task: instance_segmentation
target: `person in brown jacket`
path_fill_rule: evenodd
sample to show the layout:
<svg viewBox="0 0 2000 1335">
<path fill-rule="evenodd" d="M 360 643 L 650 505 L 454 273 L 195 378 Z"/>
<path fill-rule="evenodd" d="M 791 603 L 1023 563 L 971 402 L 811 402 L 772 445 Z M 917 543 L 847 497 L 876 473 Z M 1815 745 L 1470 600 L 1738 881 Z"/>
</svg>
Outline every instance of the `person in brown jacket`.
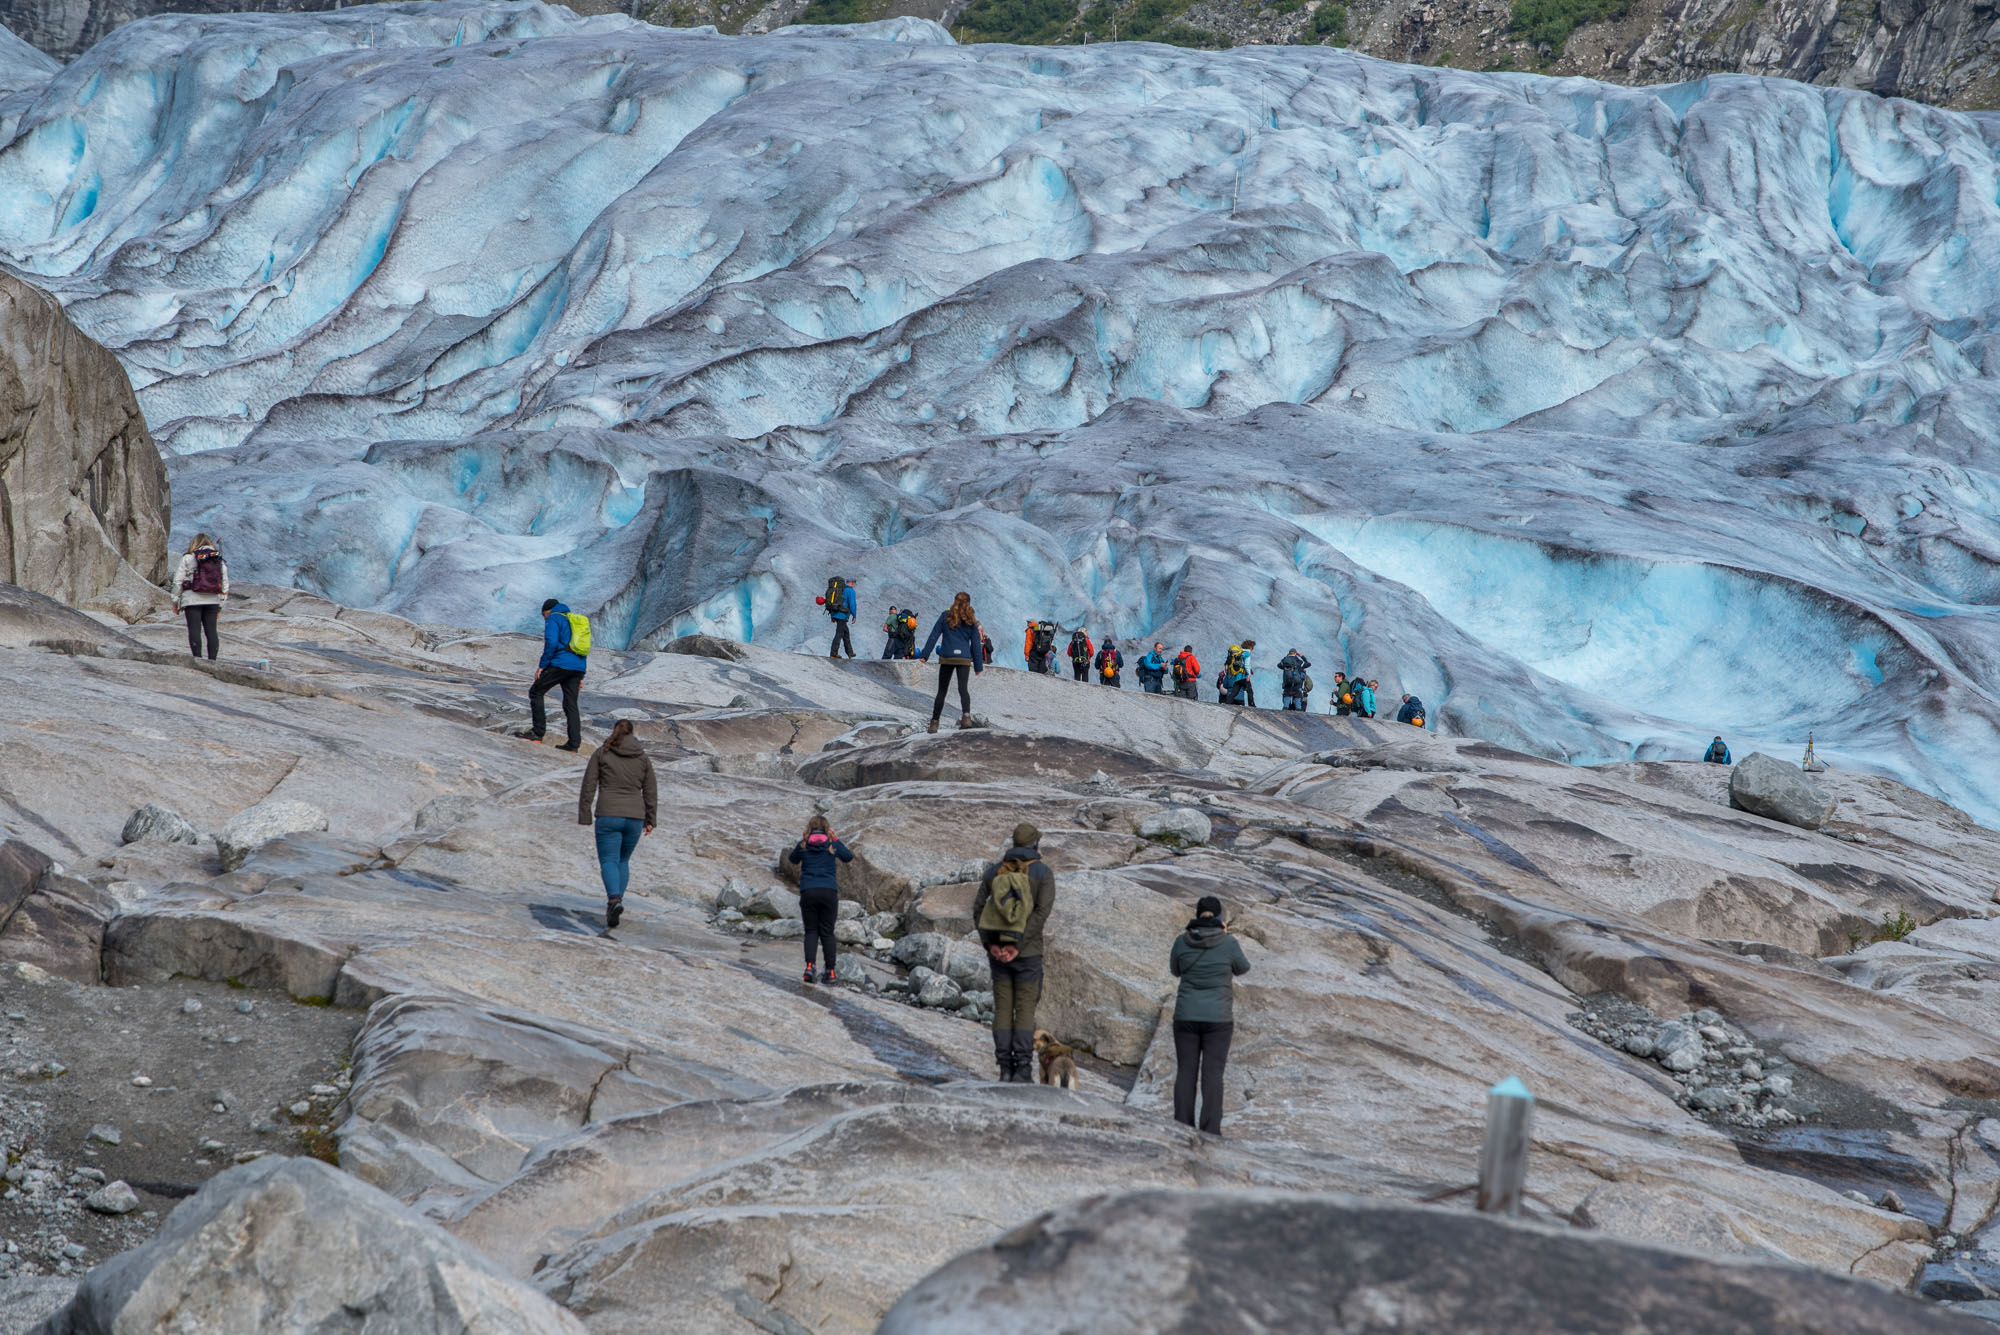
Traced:
<svg viewBox="0 0 2000 1335">
<path fill-rule="evenodd" d="M 629 862 L 642 836 L 652 834 L 657 822 L 657 785 L 655 768 L 639 742 L 628 719 L 616 722 L 606 743 L 595 752 L 586 766 L 579 800 L 578 824 L 595 826 L 595 838 L 603 883 L 607 897 L 606 928 L 617 928 L 621 919 L 623 898 L 629 879 Z"/>
<path fill-rule="evenodd" d="M 983 876 L 971 912 L 987 954 L 994 998 L 993 1037 L 1000 1081 L 1010 1083 L 1031 1083 L 1036 1009 L 1043 982 L 1044 927 L 1055 902 L 1055 876 L 1039 852 L 1040 831 L 1026 821 L 1015 828 L 1010 846 Z M 1001 902 L 987 912 L 996 895 L 997 882 Z"/>
</svg>

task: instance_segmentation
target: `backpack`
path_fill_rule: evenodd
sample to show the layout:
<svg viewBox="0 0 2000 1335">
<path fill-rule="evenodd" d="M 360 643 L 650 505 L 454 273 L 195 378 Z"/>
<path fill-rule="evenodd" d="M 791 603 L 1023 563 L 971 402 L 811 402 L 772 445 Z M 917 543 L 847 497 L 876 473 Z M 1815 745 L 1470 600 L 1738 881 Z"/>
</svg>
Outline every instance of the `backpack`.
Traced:
<svg viewBox="0 0 2000 1335">
<path fill-rule="evenodd" d="M 1033 883 L 1026 864 L 1011 861 L 1002 863 L 992 879 L 990 895 L 980 914 L 978 924 L 979 930 L 992 932 L 1010 941 L 1018 942 L 1034 909 Z"/>
<path fill-rule="evenodd" d="M 835 576 L 829 578 L 823 600 L 829 617 L 846 612 L 844 593 L 846 586 L 843 577 Z"/>
<path fill-rule="evenodd" d="M 1048 622 L 1041 622 L 1034 627 L 1032 643 L 1036 653 L 1045 655 L 1050 652 L 1053 646 L 1054 625 Z"/>
<path fill-rule="evenodd" d="M 1309 692 L 1309 686 L 1302 688 L 1301 681 L 1309 681 L 1302 669 L 1288 668 L 1283 671 L 1282 689 L 1286 695 L 1293 696 L 1300 694 L 1304 691 Z"/>
<path fill-rule="evenodd" d="M 1413 716 L 1411 720 L 1411 724 L 1416 727 L 1421 728 L 1425 727 L 1425 717 L 1420 713 Z"/>
<path fill-rule="evenodd" d="M 1074 662 L 1079 663 L 1088 661 L 1089 653 L 1089 647 L 1087 639 L 1079 632 L 1073 635 L 1068 650 L 1070 659 Z"/>
<path fill-rule="evenodd" d="M 222 590 L 223 564 L 220 554 L 210 550 L 204 550 L 196 555 L 192 577 L 187 586 L 187 591 L 203 594 L 220 594 Z"/>
<path fill-rule="evenodd" d="M 1345 705 L 1351 708 L 1354 704 L 1355 700 L 1351 681 L 1344 681 L 1339 684 L 1336 700 L 1340 704 Z"/>
<path fill-rule="evenodd" d="M 1177 684 L 1184 684 L 1187 674 L 1185 660 L 1179 656 L 1172 661 L 1171 672 L 1173 681 Z"/>
<path fill-rule="evenodd" d="M 1239 646 L 1231 646 L 1226 656 L 1224 667 L 1225 672 L 1234 675 L 1244 674 L 1245 651 Z"/>
<path fill-rule="evenodd" d="M 587 616 L 579 613 L 571 612 L 566 615 L 570 628 L 569 651 L 581 657 L 587 657 L 592 648 L 592 635 L 590 622 Z"/>
</svg>

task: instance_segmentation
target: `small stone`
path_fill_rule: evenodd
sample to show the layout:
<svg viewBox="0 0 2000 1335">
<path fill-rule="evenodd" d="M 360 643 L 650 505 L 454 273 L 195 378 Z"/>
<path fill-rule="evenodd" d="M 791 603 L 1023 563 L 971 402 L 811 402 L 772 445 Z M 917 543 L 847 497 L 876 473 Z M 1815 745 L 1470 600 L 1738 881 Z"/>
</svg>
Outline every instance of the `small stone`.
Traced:
<svg viewBox="0 0 2000 1335">
<path fill-rule="evenodd" d="M 1762 1066 L 1756 1060 L 1744 1060 L 1739 1068 L 1739 1073 L 1744 1081 L 1755 1082 L 1761 1080 L 1763 1076 Z"/>
<path fill-rule="evenodd" d="M 869 930 L 864 922 L 856 920 L 841 920 L 836 922 L 834 930 L 835 941 L 844 945 L 860 945 L 869 939 Z"/>
<path fill-rule="evenodd" d="M 1691 1072 L 1699 1065 L 1704 1055 L 1699 1033 L 1691 1026 L 1679 1020 L 1662 1027 L 1655 1039 L 1655 1055 L 1661 1065 L 1674 1072 Z"/>
<path fill-rule="evenodd" d="M 878 952 L 892 952 L 895 943 L 887 937 L 877 937 L 870 944 L 871 949 Z"/>
<path fill-rule="evenodd" d="M 1791 1077 L 1773 1074 L 1763 1081 L 1763 1088 L 1771 1097 L 1781 1099 L 1792 1097 L 1794 1090 L 1794 1083 Z"/>
<path fill-rule="evenodd" d="M 770 937 L 780 939 L 798 938 L 804 936 L 804 926 L 802 920 L 795 918 L 775 918 L 766 923 L 762 929 L 764 934 Z"/>
<path fill-rule="evenodd" d="M 150 1077 L 142 1075 L 138 1075 L 131 1078 L 131 1083 L 134 1087 L 145 1088 L 150 1088 L 153 1083 Z"/>
<path fill-rule="evenodd" d="M 302 1100 L 292 1103 L 287 1110 L 294 1117 L 303 1117 L 309 1115 L 311 1111 L 311 1106 L 309 1102 Z"/>
<path fill-rule="evenodd" d="M 1690 1019 L 1697 1026 L 1715 1025 L 1720 1023 L 1722 1017 L 1719 1013 L 1711 1009 L 1701 1009 L 1684 1018 Z"/>
<path fill-rule="evenodd" d="M 274 1122 L 267 1120 L 259 1120 L 251 1123 L 250 1128 L 253 1134 L 271 1134 L 278 1129 Z"/>
<path fill-rule="evenodd" d="M 1717 1113 L 1731 1110 L 1740 1102 L 1737 1094 L 1727 1086 L 1714 1085 L 1697 1090 L 1689 1096 L 1689 1105 L 1704 1112 Z"/>
<path fill-rule="evenodd" d="M 1946 1233 L 1939 1236 L 1935 1241 L 1935 1246 L 1939 1252 L 1949 1252 L 1957 1248 L 1959 1240 L 1955 1234 Z"/>
<path fill-rule="evenodd" d="M 236 1046 L 246 1040 L 241 1036 L 232 1034 L 224 1037 L 222 1041 L 227 1045 Z"/>
<path fill-rule="evenodd" d="M 333 1097 L 340 1093 L 338 1088 L 329 1084 L 320 1083 L 312 1085 L 310 1091 L 315 1097 L 324 1098 Z"/>
<path fill-rule="evenodd" d="M 1705 1041 L 1714 1044 L 1720 1045 L 1728 1043 L 1728 1035 L 1723 1029 L 1713 1023 L 1703 1025 L 1699 1028 L 1698 1032 Z"/>
<path fill-rule="evenodd" d="M 80 1244 L 71 1242 L 61 1248 L 60 1254 L 68 1260 L 74 1261 L 83 1259 L 87 1253 L 87 1249 Z"/>
<path fill-rule="evenodd" d="M 1899 1195 L 1893 1190 L 1885 1190 L 1875 1202 L 1878 1208 L 1887 1211 L 1900 1214 L 1905 1212 L 1903 1203 Z"/>
<path fill-rule="evenodd" d="M 97 1124 L 92 1126 L 87 1135 L 87 1140 L 111 1146 L 119 1146 L 123 1140 L 119 1128 L 105 1124 Z"/>
<path fill-rule="evenodd" d="M 200 1000 L 191 997 L 184 1000 L 180 1008 L 183 1013 L 191 1015 L 200 1012 L 203 1008 L 203 1004 Z"/>
<path fill-rule="evenodd" d="M 1651 1057 L 1655 1054 L 1656 1037 L 1654 1033 L 1644 1029 L 1640 1029 L 1632 1032 L 1624 1038 L 1620 1046 L 1631 1055 L 1644 1058 Z"/>
<path fill-rule="evenodd" d="M 1848 1189 L 1840 1193 L 1845 1197 L 1864 1206 L 1873 1206 L 1875 1202 L 1858 1190 Z"/>
<path fill-rule="evenodd" d="M 223 1142 L 211 1138 L 201 1142 L 198 1148 L 201 1153 L 213 1153 L 221 1151 L 226 1148 Z"/>
<path fill-rule="evenodd" d="M 97 1213 L 113 1215 L 126 1215 L 138 1209 L 140 1203 L 136 1194 L 130 1186 L 121 1180 L 112 1182 L 87 1197 L 84 1203 L 87 1208 Z"/>
<path fill-rule="evenodd" d="M 175 811 L 153 804 L 148 804 L 133 812 L 122 828 L 120 844 L 129 844 L 143 840 L 152 840 L 198 846 L 203 840 L 198 828 Z"/>
<path fill-rule="evenodd" d="M 1208 817 L 1199 811 L 1188 808 L 1170 808 L 1149 815 L 1142 820 L 1137 831 L 1141 838 L 1170 840 L 1186 845 L 1206 845 L 1212 836 L 1212 826 Z"/>
<path fill-rule="evenodd" d="M 48 1060 L 41 1065 L 41 1073 L 46 1078 L 56 1078 L 66 1073 L 68 1068 L 60 1062 L 53 1060 Z"/>
<path fill-rule="evenodd" d="M 745 915 L 738 909 L 731 907 L 722 909 L 717 916 L 717 922 L 725 924 L 731 924 L 742 923 L 745 919 Z"/>
<path fill-rule="evenodd" d="M 102 1185 L 108 1177 L 102 1170 L 92 1166 L 83 1166 L 76 1169 L 74 1175 L 77 1179 L 86 1180 Z"/>
<path fill-rule="evenodd" d="M 235 1009 L 238 1013 L 248 1015 L 254 1012 L 255 1006 L 254 1002 L 246 999 L 235 1002 Z"/>
<path fill-rule="evenodd" d="M 25 1022 L 28 1018 L 27 1014 L 22 1012 L 8 1012 L 5 1017 L 12 1022 Z"/>
<path fill-rule="evenodd" d="M 237 1152 L 233 1157 L 235 1163 L 241 1164 L 250 1162 L 266 1156 L 267 1151 L 251 1149 Z"/>
</svg>

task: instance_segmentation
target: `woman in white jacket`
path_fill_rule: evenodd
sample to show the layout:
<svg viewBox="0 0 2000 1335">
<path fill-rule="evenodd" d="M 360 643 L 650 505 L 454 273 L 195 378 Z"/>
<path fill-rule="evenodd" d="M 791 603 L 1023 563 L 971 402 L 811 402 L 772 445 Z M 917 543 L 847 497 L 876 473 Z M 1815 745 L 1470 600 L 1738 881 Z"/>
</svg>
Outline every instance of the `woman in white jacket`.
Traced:
<svg viewBox="0 0 2000 1335">
<path fill-rule="evenodd" d="M 216 660 L 218 650 L 218 613 L 229 592 L 228 571 L 214 540 L 206 533 L 197 533 L 190 542 L 180 562 L 172 584 L 174 608 L 185 616 L 191 656 L 201 658 L 204 636 L 208 660 Z"/>
</svg>

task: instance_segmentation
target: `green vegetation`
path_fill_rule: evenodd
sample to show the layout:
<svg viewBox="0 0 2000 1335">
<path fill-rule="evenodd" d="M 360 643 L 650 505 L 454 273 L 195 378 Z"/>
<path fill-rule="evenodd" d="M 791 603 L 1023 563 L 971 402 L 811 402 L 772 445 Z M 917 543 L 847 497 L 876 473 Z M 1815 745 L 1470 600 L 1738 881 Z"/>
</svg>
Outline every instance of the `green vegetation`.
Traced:
<svg viewBox="0 0 2000 1335">
<path fill-rule="evenodd" d="M 1917 928 L 1918 923 L 1904 908 L 1897 908 L 1893 913 L 1885 914 L 1881 927 L 1874 939 L 1878 941 L 1901 941 Z"/>
<path fill-rule="evenodd" d="M 1024 44 L 1051 44 L 1060 40 L 1066 27 L 1075 16 L 1074 0 L 974 0 L 960 16 L 953 35 L 961 42 L 1000 42 Z M 814 6 L 824 3 L 839 3 L 843 0 L 811 0 Z"/>
<path fill-rule="evenodd" d="M 869 22 L 881 17 L 884 6 L 880 0 L 811 0 L 797 21 L 803 24 L 845 24 Z"/>
<path fill-rule="evenodd" d="M 1343 5 L 1324 2 L 1314 14 L 1311 29 L 1315 41 L 1337 45 L 1345 45 L 1345 25 L 1347 13 Z"/>
<path fill-rule="evenodd" d="M 1628 0 L 1512 0 L 1511 29 L 1533 43 L 1549 43 L 1551 58 L 1559 56 L 1567 40 L 1576 28 L 1590 22 L 1623 16 L 1629 9 Z"/>
</svg>

